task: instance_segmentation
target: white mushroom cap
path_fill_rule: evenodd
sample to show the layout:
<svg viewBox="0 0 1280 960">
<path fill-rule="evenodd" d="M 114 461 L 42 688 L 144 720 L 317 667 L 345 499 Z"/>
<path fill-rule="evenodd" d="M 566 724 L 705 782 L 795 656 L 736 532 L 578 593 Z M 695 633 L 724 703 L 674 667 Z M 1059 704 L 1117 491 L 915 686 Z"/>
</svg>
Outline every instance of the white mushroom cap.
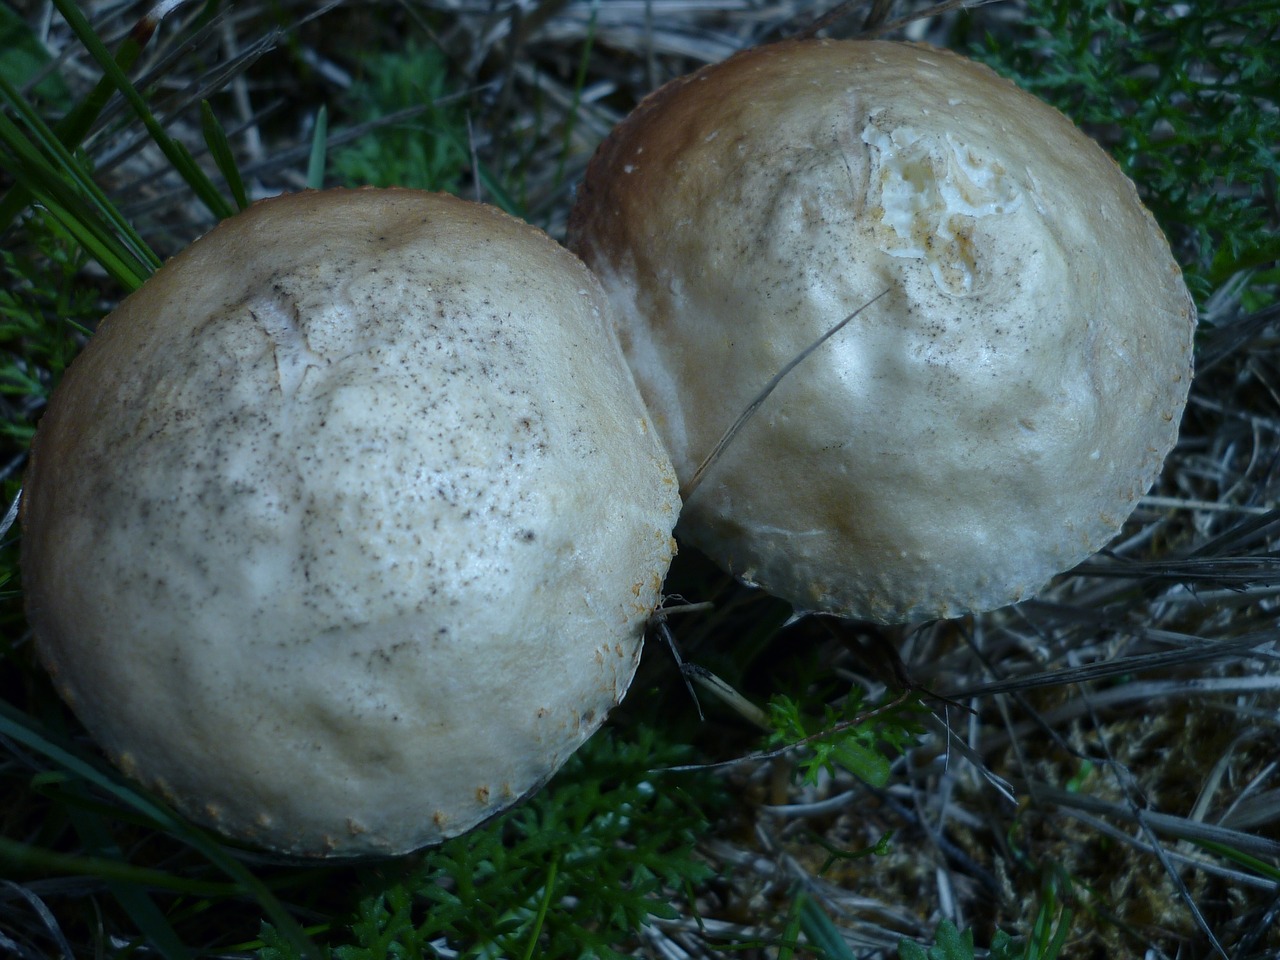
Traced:
<svg viewBox="0 0 1280 960">
<path fill-rule="evenodd" d="M 162 793 L 192 818 L 245 841 L 298 856 L 360 855 L 402 852 L 463 832 L 539 786 L 600 724 L 633 678 L 646 619 L 658 602 L 678 510 L 675 479 L 616 343 L 598 284 L 579 261 L 537 230 L 486 206 L 409 190 L 309 192 L 265 201 L 219 226 L 175 258 L 109 316 L 60 385 L 41 424 L 24 497 L 23 576 L 39 650 L 72 708 L 125 771 Z"/>
<path fill-rule="evenodd" d="M 589 170 L 571 219 L 570 246 L 597 272 L 618 309 L 623 345 L 683 484 L 772 376 L 837 322 L 884 291 L 889 291 L 787 377 L 688 499 L 680 534 L 731 570 L 800 607 L 886 621 L 928 618 L 992 608 L 1026 597 L 1109 541 L 1153 481 L 1173 443 L 1190 382 L 1194 308 L 1163 235 L 1113 161 L 1060 114 L 984 67 L 942 50 L 888 42 L 798 41 L 758 48 L 669 84 L 646 100 L 602 145 Z"/>
</svg>

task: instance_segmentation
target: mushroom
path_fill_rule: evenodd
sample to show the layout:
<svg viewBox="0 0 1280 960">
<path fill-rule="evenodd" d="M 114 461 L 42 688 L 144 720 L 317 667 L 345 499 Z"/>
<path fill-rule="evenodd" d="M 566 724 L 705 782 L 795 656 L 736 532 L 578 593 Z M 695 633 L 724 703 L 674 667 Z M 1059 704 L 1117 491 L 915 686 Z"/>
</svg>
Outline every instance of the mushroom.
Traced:
<svg viewBox="0 0 1280 960">
<path fill-rule="evenodd" d="M 769 379 L 845 317 L 866 308 L 784 379 L 688 496 L 677 534 L 741 577 L 791 601 L 797 608 L 888 622 L 953 616 L 1026 599 L 1112 538 L 1154 480 L 1173 444 L 1189 387 L 1195 310 L 1165 238 L 1116 164 L 1061 114 L 987 69 L 950 52 L 906 43 L 810 40 L 759 47 L 670 83 L 646 99 L 609 137 L 593 158 L 571 217 L 569 245 L 598 273 L 615 305 L 623 346 L 683 485 Z"/>
<path fill-rule="evenodd" d="M 23 499 L 23 572 L 36 644 L 62 695 L 119 766 L 195 820 L 235 838 L 291 856 L 397 854 L 462 833 L 539 787 L 601 723 L 628 687 L 674 546 L 677 484 L 610 328 L 600 287 L 580 262 L 536 229 L 483 205 L 411 190 L 340 190 L 284 196 L 255 204 L 178 254 L 107 318 L 56 390 L 38 432 Z"/>
</svg>

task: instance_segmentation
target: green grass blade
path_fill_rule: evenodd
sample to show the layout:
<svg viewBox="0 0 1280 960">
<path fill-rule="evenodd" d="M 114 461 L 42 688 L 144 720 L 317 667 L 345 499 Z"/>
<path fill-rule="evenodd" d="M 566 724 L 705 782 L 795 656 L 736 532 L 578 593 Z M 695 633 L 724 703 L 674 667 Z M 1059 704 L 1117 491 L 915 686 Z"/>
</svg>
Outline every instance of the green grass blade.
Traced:
<svg viewBox="0 0 1280 960">
<path fill-rule="evenodd" d="M 564 175 L 570 153 L 572 140 L 577 126 L 581 104 L 582 93 L 587 83 L 593 48 L 597 33 L 599 8 L 598 1 L 591 4 L 591 11 L 584 42 L 572 88 L 572 100 L 567 113 L 561 143 L 561 152 L 555 175 L 554 182 L 560 185 L 564 180 Z"/>
<path fill-rule="evenodd" d="M 127 862 L 109 857 L 68 854 L 33 846 L 0 836 L 0 863 L 11 869 L 23 869 L 42 873 L 75 876 L 90 876 L 144 887 L 201 897 L 230 897 L 240 892 L 240 887 L 233 883 L 189 879 L 160 870 L 135 866 Z"/>
<path fill-rule="evenodd" d="M 19 185 L 31 195 L 62 210 L 61 221 L 69 221 L 68 228 L 79 239 L 87 234 L 91 238 L 86 247 L 92 255 L 104 257 L 103 265 L 115 275 L 125 274 L 131 279 L 127 287 L 134 288 L 160 264 L 159 259 L 24 97 L 0 76 L 0 104 L 8 107 L 22 124 L 0 113 L 0 152 L 7 151 L 12 155 L 5 163 Z M 114 268 L 106 260 L 116 261 Z"/>
<path fill-rule="evenodd" d="M 79 146 L 115 91 L 115 84 L 105 75 L 97 83 L 87 96 L 65 117 L 54 127 L 60 139 L 68 147 Z M 156 22 L 146 15 L 121 43 L 113 60 L 122 73 L 131 69 L 154 34 Z"/>
<path fill-rule="evenodd" d="M 308 167 L 307 180 L 307 186 L 311 189 L 319 190 L 324 188 L 325 173 L 327 154 L 327 107 L 322 105 L 317 113 L 313 135 Z"/>
<path fill-rule="evenodd" d="M 540 902 L 538 911 L 533 923 L 523 956 L 523 960 L 531 960 L 535 955 L 555 889 L 555 882 L 559 864 L 559 858 L 555 857 L 548 866 L 544 894 Z"/>
<path fill-rule="evenodd" d="M 216 165 L 226 181 L 238 208 L 242 210 L 250 206 L 242 178 L 232 152 L 224 129 L 218 120 L 207 100 L 201 100 L 201 114 L 203 135 Z"/>
<path fill-rule="evenodd" d="M 487 195 L 487 201 L 498 207 L 507 213 L 520 219 L 526 219 L 523 207 L 491 172 L 486 165 L 477 161 L 472 170 L 473 175 Z M 464 152 L 469 156 L 473 156 L 469 143 L 456 131 L 450 130 L 440 131 L 439 135 L 449 137 L 456 147 Z"/>
<path fill-rule="evenodd" d="M 516 201 L 497 178 L 491 173 L 485 165 L 481 164 L 476 171 L 478 177 L 489 197 L 490 201 L 509 214 L 524 219 L 526 214 L 523 205 Z"/>
<path fill-rule="evenodd" d="M 149 260 L 144 260 L 104 223 L 93 207 L 69 184 L 50 172 L 38 152 L 34 151 L 7 117 L 0 115 L 0 162 L 14 177 L 16 182 L 25 188 L 46 207 L 49 212 L 117 282 L 129 290 L 136 289 L 154 269 Z M 17 148 L 10 152 L 5 147 Z"/>
<path fill-rule="evenodd" d="M 157 950 L 168 960 L 190 960 L 192 954 L 144 888 L 114 876 L 105 876 L 104 881 L 107 888 L 133 922 L 143 941 Z M 70 820 L 88 850 L 111 857 L 123 858 L 123 854 L 114 842 L 101 818 L 86 810 L 70 810 Z"/>
<path fill-rule="evenodd" d="M 242 864 L 224 850 L 220 843 L 207 833 L 189 824 L 137 789 L 110 775 L 56 742 L 47 734 L 36 727 L 33 720 L 7 703 L 0 701 L 0 737 L 6 737 L 45 757 L 63 771 L 98 789 L 145 816 L 157 828 L 181 840 L 196 850 L 231 879 L 247 894 L 255 898 L 277 931 L 292 944 L 300 956 L 317 956 L 318 952 L 305 936 L 297 923 L 269 889 Z"/>
<path fill-rule="evenodd" d="M 788 911 L 785 924 L 781 934 L 777 956 L 777 960 L 794 960 L 796 948 L 799 942 L 799 936 L 801 932 L 801 911 L 804 905 L 804 893 L 799 893 L 792 901 Z"/>
<path fill-rule="evenodd" d="M 72 150 L 78 147 L 110 98 L 115 88 L 109 78 L 103 77 L 89 94 L 55 125 L 53 131 L 59 143 Z M 115 56 L 115 61 L 122 71 L 127 71 L 133 66 L 153 34 L 156 24 L 149 16 L 143 18 L 121 44 Z M 21 184 L 17 184 L 0 199 L 0 230 L 4 229 L 31 202 L 32 194 Z"/>
<path fill-rule="evenodd" d="M 820 905 L 802 891 L 797 894 L 797 899 L 800 903 L 800 925 L 809 943 L 829 960 L 856 960 L 837 928 Z"/>
<path fill-rule="evenodd" d="M 215 217 L 222 219 L 231 215 L 234 211 L 209 177 L 195 162 L 187 150 L 170 137 L 150 110 L 144 99 L 112 56 L 74 0 L 53 0 L 54 4 L 77 37 L 133 110 L 165 157 L 191 188 L 193 192 Z"/>
<path fill-rule="evenodd" d="M 1260 876 L 1265 877 L 1280 884 L 1280 868 L 1259 858 L 1237 849 L 1227 844 L 1209 840 L 1194 840 L 1195 844 L 1205 850 L 1217 854 L 1222 857 L 1254 871 Z"/>
<path fill-rule="evenodd" d="M 1072 930 L 1072 925 L 1074 918 L 1074 912 L 1070 909 L 1063 909 L 1058 925 L 1054 932 L 1050 941 L 1046 946 L 1042 955 L 1043 960 L 1057 960 L 1062 955 L 1062 951 L 1066 941 Z"/>
</svg>

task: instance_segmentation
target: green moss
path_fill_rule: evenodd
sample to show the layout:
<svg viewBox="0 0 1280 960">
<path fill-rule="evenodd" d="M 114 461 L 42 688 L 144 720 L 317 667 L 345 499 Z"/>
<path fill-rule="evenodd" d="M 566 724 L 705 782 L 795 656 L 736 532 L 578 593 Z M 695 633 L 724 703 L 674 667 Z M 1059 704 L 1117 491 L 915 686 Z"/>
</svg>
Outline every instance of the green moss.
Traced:
<svg viewBox="0 0 1280 960">
<path fill-rule="evenodd" d="M 1105 0 L 1042 0 L 1029 5 L 1027 16 L 1005 35 L 960 36 L 969 52 L 1064 111 L 1111 152 L 1171 238 L 1195 296 L 1200 300 L 1241 271 L 1259 271 L 1254 293 L 1265 302 L 1272 299 L 1280 247 L 1274 191 L 1280 168 L 1280 114 L 1275 109 L 1275 52 L 1280 46 L 1280 8 L 1273 3 L 1209 4 L 1159 4 Z"/>
<path fill-rule="evenodd" d="M 549 786 L 526 803 L 483 828 L 449 841 L 391 880 L 380 870 L 366 875 L 367 891 L 350 919 L 341 923 L 331 943 L 332 956 L 341 960 L 377 960 L 389 956 L 406 959 L 438 956 L 434 944 L 445 945 L 462 957 L 625 957 L 638 929 L 652 918 L 677 915 L 670 902 L 711 873 L 693 849 L 723 797 L 714 779 L 698 772 L 662 773 L 660 769 L 687 759 L 687 750 L 663 743 L 651 730 L 642 729 L 630 740 L 604 729 L 570 760 Z M 267 931 L 261 960 L 288 960 L 296 955 Z"/>
<path fill-rule="evenodd" d="M 445 58 L 437 48 L 409 40 L 402 50 L 374 55 L 362 61 L 362 72 L 338 108 L 352 123 L 376 125 L 376 129 L 331 152 L 331 172 L 347 185 L 395 186 L 455 192 L 470 161 L 465 147 L 466 137 L 465 114 L 456 99 L 449 101 L 450 83 Z"/>
</svg>

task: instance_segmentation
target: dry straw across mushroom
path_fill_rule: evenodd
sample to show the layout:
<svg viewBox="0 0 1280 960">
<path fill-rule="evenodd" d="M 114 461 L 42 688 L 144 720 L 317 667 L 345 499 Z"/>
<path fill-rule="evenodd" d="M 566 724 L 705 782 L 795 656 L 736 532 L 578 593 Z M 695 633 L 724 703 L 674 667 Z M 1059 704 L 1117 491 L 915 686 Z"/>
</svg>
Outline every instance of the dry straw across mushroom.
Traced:
<svg viewBox="0 0 1280 960">
<path fill-rule="evenodd" d="M 264 201 L 222 224 L 169 262 L 106 320 L 59 387 L 39 428 L 24 498 L 23 572 L 38 648 L 66 699 L 119 765 L 197 820 L 244 841 L 298 856 L 390 854 L 464 832 L 540 785 L 596 729 L 628 688 L 673 549 L 677 486 L 610 328 L 603 293 L 583 265 L 539 231 L 492 208 L 442 195 L 403 190 L 308 192 Z"/>
<path fill-rule="evenodd" d="M 1029 596 L 1112 538 L 1157 475 L 1174 442 L 1190 383 L 1195 309 L 1163 235 L 1114 161 L 1059 113 L 984 67 L 947 51 L 907 43 L 809 40 L 761 46 L 672 82 L 647 98 L 601 146 L 589 168 L 570 221 L 570 246 L 598 273 L 615 305 L 624 347 L 683 484 L 770 377 L 846 315 L 867 308 L 783 382 L 687 499 L 681 533 L 730 570 L 805 609 L 887 621 L 942 617 L 1000 606 Z"/>
</svg>

